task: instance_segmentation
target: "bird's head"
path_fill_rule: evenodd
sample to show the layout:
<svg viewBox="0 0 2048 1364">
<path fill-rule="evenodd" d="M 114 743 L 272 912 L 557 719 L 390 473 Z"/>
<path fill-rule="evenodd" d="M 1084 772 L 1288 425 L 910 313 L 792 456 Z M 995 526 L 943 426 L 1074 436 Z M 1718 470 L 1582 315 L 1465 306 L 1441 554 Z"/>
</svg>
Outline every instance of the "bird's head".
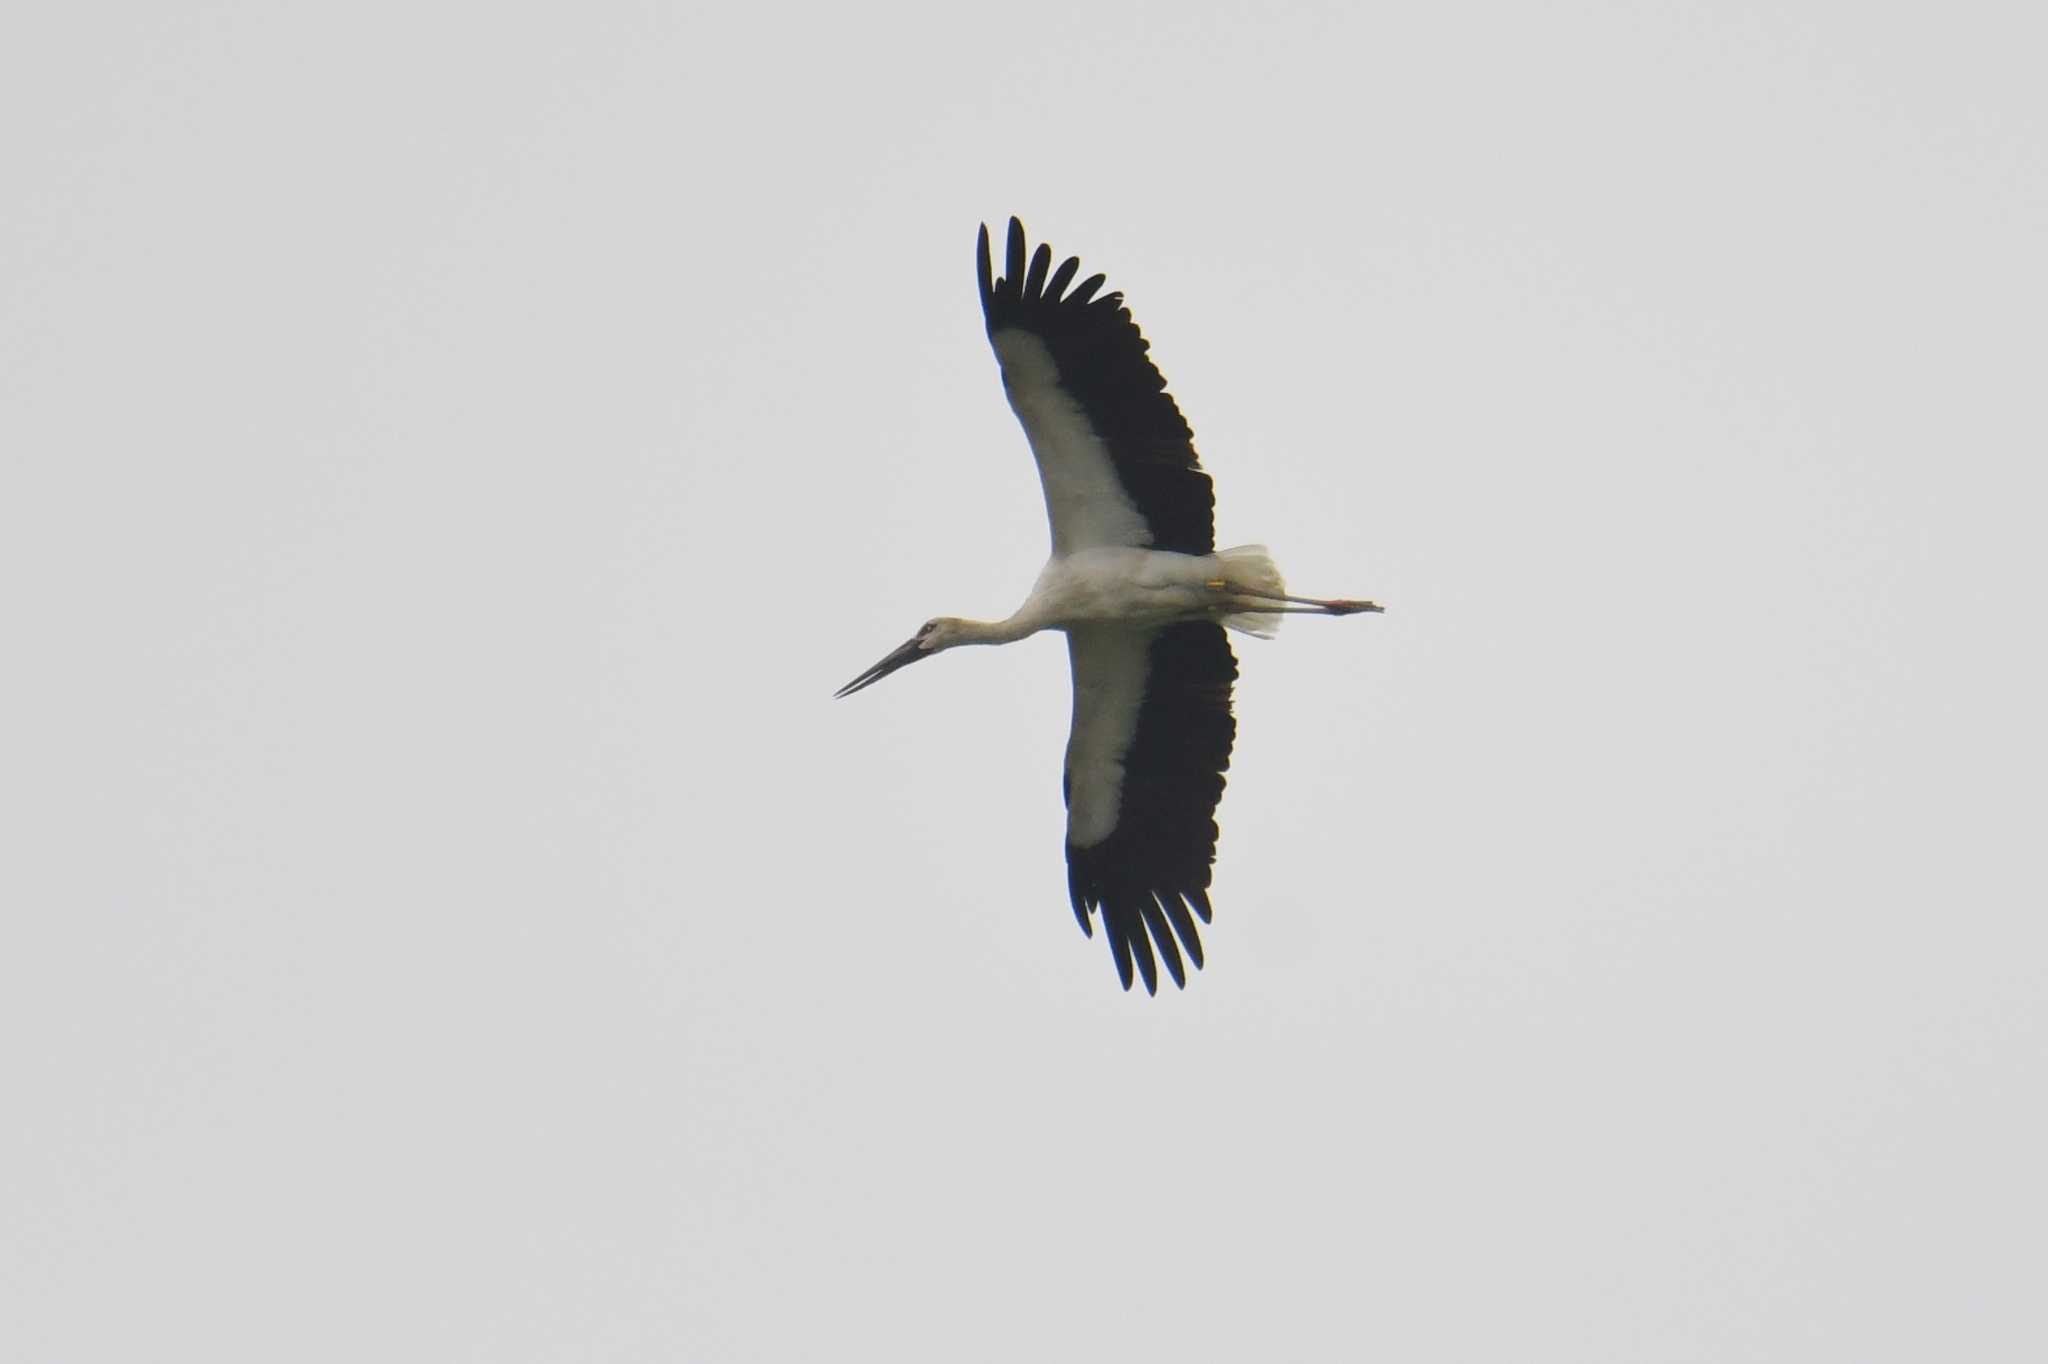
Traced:
<svg viewBox="0 0 2048 1364">
<path fill-rule="evenodd" d="M 907 665 L 963 642 L 969 622 L 957 618 L 941 617 L 925 622 L 912 637 L 836 692 L 835 697 L 842 698 L 865 688 Z"/>
</svg>

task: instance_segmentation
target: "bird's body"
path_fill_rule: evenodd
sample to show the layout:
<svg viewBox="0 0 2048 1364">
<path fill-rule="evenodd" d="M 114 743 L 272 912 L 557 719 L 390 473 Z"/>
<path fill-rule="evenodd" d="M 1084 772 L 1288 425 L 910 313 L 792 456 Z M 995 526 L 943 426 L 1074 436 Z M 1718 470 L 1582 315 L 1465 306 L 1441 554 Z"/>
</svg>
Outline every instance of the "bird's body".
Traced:
<svg viewBox="0 0 2048 1364">
<path fill-rule="evenodd" d="M 1256 634 L 1271 634 L 1271 603 L 1231 590 L 1235 587 L 1265 588 L 1278 581 L 1263 547 L 1246 546 L 1216 554 L 1195 555 L 1137 547 L 1099 546 L 1051 556 L 1024 604 L 1004 621 L 986 622 L 941 618 L 942 625 L 956 626 L 958 643 L 1008 643 L 1046 629 L 1064 630 L 1092 624 L 1120 624 L 1130 627 L 1156 626 L 1180 621 L 1209 619 Z"/>
<path fill-rule="evenodd" d="M 1001 622 L 938 618 L 838 693 L 846 696 L 915 661 L 959 645 L 1008 643 L 1051 628 L 1068 634 L 1075 700 L 1065 773 L 1070 903 L 1085 933 L 1099 911 L 1125 989 L 1136 972 L 1155 991 L 1158 956 L 1177 985 L 1186 983 L 1182 952 L 1200 968 L 1204 956 L 1194 918 L 1211 919 L 1207 891 L 1217 834 L 1213 819 L 1236 731 L 1229 700 L 1237 668 L 1222 627 L 1268 636 L 1288 611 L 1338 615 L 1380 610 L 1370 602 L 1289 597 L 1274 563 L 1261 545 L 1214 551 L 1212 489 L 1195 456 L 1191 436 L 1118 293 L 1098 297 L 1100 274 L 1067 291 L 1080 265 L 1073 257 L 1050 273 L 1051 251 L 1041 244 L 1027 266 L 1023 228 L 1011 219 L 1003 277 L 994 278 L 987 229 L 979 235 L 978 270 L 985 318 L 1006 391 L 1038 462 L 1052 536 L 1052 555 L 1022 607 Z"/>
</svg>

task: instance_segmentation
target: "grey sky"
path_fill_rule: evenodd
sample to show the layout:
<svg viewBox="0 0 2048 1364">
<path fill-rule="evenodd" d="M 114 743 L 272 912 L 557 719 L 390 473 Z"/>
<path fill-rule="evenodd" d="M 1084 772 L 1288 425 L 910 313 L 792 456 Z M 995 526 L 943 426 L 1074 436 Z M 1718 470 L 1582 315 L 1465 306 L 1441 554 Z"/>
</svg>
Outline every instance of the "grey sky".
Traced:
<svg viewBox="0 0 2048 1364">
<path fill-rule="evenodd" d="M 1252 1359 L 1840 1361 L 2043 1358 L 2038 1229 L 2048 1220 L 2040 705 L 2048 117 L 2026 5 L 845 7 L 706 14 L 688 5 L 28 5 L 0 22 L 0 604 L 7 624 L 1 867 L 0 1357 L 25 1360 Z M 1069 695 L 1057 639 L 955 655 L 838 704 L 829 693 L 932 613 L 1006 614 L 1046 552 L 1036 481 L 979 329 L 972 234 L 1010 214 L 1126 292 L 1218 483 L 1220 539 L 1267 542 L 1300 589 L 1384 601 L 1385 618 L 1291 621 L 1276 642 L 1237 641 L 1244 675 L 1205 970 L 1183 994 L 1125 996 L 1065 907 L 1058 769 Z"/>
</svg>

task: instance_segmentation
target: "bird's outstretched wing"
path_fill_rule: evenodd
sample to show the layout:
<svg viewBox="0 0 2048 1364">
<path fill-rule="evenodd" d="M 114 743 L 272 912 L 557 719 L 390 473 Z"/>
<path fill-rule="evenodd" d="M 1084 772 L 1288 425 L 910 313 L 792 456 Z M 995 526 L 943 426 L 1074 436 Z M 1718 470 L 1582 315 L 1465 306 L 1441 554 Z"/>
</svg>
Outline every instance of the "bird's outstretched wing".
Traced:
<svg viewBox="0 0 2048 1364">
<path fill-rule="evenodd" d="M 1130 989 L 1134 964 L 1149 993 L 1157 990 L 1155 951 L 1177 986 L 1185 986 L 1183 951 L 1198 969 L 1205 959 L 1194 918 L 1210 922 L 1208 890 L 1218 831 L 1213 816 L 1222 793 L 1235 733 L 1230 697 L 1238 666 L 1220 625 L 1188 621 L 1147 633 L 1112 627 L 1080 627 L 1068 631 L 1075 700 L 1064 786 L 1068 809 L 1067 853 L 1071 904 L 1083 930 L 1092 936 L 1091 916 L 1099 909 L 1120 980 Z"/>
<path fill-rule="evenodd" d="M 1009 223 L 1004 275 L 993 276 L 989 232 L 984 224 L 978 240 L 978 273 L 987 331 L 1000 364 L 1006 394 L 1027 435 L 1041 475 L 1055 554 L 1107 546 L 1142 547 L 1204 555 L 1214 548 L 1212 484 L 1199 466 L 1189 427 L 1170 395 L 1119 292 L 1096 296 L 1106 279 L 1097 273 L 1068 290 L 1081 265 L 1073 256 L 1053 271 L 1051 249 L 1042 242 L 1027 263 L 1024 228 L 1014 216 Z"/>
</svg>

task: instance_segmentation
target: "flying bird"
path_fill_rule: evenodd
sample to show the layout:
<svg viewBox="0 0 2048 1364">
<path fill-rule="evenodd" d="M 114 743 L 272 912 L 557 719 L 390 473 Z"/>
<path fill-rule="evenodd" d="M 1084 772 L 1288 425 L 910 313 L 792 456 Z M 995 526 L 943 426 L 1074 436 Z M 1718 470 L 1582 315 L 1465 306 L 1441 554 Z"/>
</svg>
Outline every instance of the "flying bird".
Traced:
<svg viewBox="0 0 2048 1364">
<path fill-rule="evenodd" d="M 985 322 L 1007 396 L 1036 459 L 1051 529 L 1051 556 L 1021 608 L 1000 622 L 938 617 L 835 694 L 846 697 L 913 663 L 958 646 L 1009 643 L 1050 628 L 1067 634 L 1074 705 L 1063 780 L 1069 901 L 1085 935 L 1099 913 L 1122 987 L 1129 991 L 1135 974 L 1156 994 L 1160 960 L 1177 987 L 1186 986 L 1184 958 L 1200 969 L 1205 957 L 1195 920 L 1212 921 L 1208 891 L 1218 831 L 1214 819 L 1236 733 L 1230 698 L 1238 667 L 1223 627 L 1268 638 L 1285 612 L 1342 615 L 1382 610 L 1370 601 L 1292 597 L 1263 545 L 1214 550 L 1212 483 L 1197 459 L 1191 434 L 1119 292 L 1102 293 L 1102 273 L 1073 284 L 1081 264 L 1072 256 L 1053 270 L 1051 249 L 1042 243 L 1028 257 L 1024 227 L 1015 216 L 1009 222 L 1003 275 L 994 276 L 987 225 L 977 239 L 978 282 Z"/>
</svg>

